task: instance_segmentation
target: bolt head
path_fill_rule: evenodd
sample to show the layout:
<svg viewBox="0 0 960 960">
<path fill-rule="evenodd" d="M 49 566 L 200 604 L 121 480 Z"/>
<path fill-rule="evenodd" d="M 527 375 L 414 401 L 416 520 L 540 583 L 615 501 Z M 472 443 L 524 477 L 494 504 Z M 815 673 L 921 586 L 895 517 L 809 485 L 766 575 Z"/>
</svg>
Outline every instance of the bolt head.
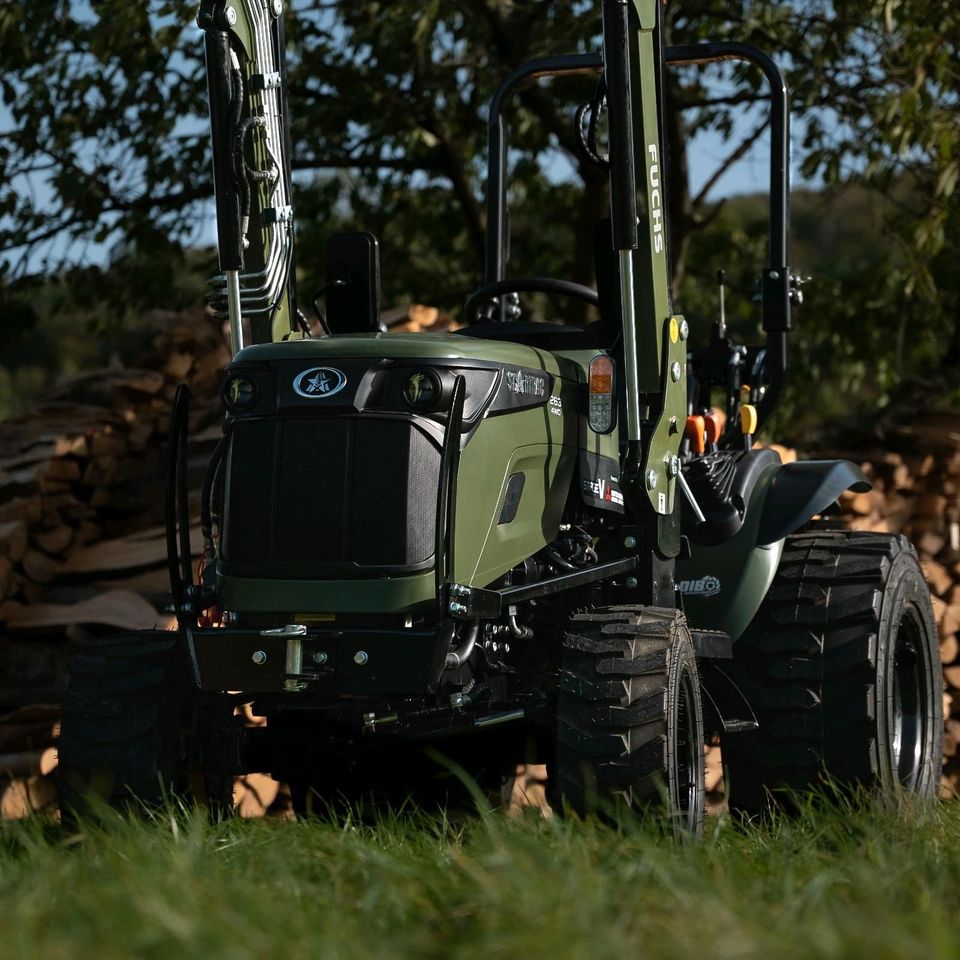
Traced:
<svg viewBox="0 0 960 960">
<path fill-rule="evenodd" d="M 359 666 L 363 666 L 367 664 L 369 660 L 369 656 L 367 652 L 359 649 L 354 656 L 354 662 Z"/>
<path fill-rule="evenodd" d="M 325 664 L 328 660 L 328 654 L 324 651 L 318 651 L 313 654 L 312 658 L 314 663 L 318 665 Z"/>
<path fill-rule="evenodd" d="M 261 650 L 258 650 L 253 653 L 251 658 L 253 663 L 259 666 L 265 663 L 267 659 L 267 655 L 265 651 Z"/>
<path fill-rule="evenodd" d="M 647 473 L 646 478 L 648 489 L 652 490 L 656 488 L 658 481 L 657 471 L 652 468 Z"/>
<path fill-rule="evenodd" d="M 462 692 L 458 692 L 450 695 L 450 702 L 451 706 L 458 708 L 463 706 L 464 702 L 464 696 Z"/>
<path fill-rule="evenodd" d="M 283 11 L 283 4 L 282 0 L 272 0 L 271 8 L 272 12 L 275 17 L 279 17 Z"/>
<path fill-rule="evenodd" d="M 665 459 L 668 477 L 674 478 L 680 473 L 680 460 L 678 456 L 674 455 L 672 456 L 668 455 Z"/>
<path fill-rule="evenodd" d="M 780 276 L 779 272 L 775 270 L 771 270 L 769 274 L 770 279 L 775 281 L 779 280 Z"/>
<path fill-rule="evenodd" d="M 686 341 L 689 336 L 689 325 L 686 319 L 682 319 L 680 323 L 680 337 L 681 341 Z"/>
<path fill-rule="evenodd" d="M 635 538 L 631 536 L 627 536 L 624 541 L 624 546 L 628 549 L 632 549 L 636 547 L 637 542 Z"/>
<path fill-rule="evenodd" d="M 671 377 L 674 382 L 679 382 L 681 378 L 682 374 L 682 369 L 680 363 L 676 360 L 671 367 Z"/>
<path fill-rule="evenodd" d="M 227 6 L 224 12 L 227 23 L 231 26 L 236 26 L 238 19 L 238 15 L 236 9 L 232 6 Z"/>
<path fill-rule="evenodd" d="M 463 604 L 456 602 L 451 602 L 448 606 L 448 611 L 454 615 L 465 615 L 467 612 L 467 607 Z"/>
<path fill-rule="evenodd" d="M 628 577 L 625 582 L 626 589 L 636 589 L 638 584 L 638 580 L 634 577 Z"/>
</svg>

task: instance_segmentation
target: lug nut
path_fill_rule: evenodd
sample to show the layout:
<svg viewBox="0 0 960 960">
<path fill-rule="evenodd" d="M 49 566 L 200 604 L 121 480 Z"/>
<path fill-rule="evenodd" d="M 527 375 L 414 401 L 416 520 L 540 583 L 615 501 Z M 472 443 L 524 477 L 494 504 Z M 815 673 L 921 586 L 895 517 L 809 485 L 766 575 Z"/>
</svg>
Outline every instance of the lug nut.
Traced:
<svg viewBox="0 0 960 960">
<path fill-rule="evenodd" d="M 672 479 L 678 475 L 680 471 L 680 461 L 678 456 L 674 455 L 667 455 L 664 459 L 668 477 Z"/>
<path fill-rule="evenodd" d="M 265 651 L 261 650 L 258 650 L 253 653 L 251 658 L 253 663 L 259 666 L 265 663 L 267 659 L 267 655 Z"/>
<path fill-rule="evenodd" d="M 366 651 L 358 650 L 354 656 L 354 662 L 359 666 L 363 666 L 367 664 L 369 660 L 369 656 Z"/>
<path fill-rule="evenodd" d="M 318 651 L 313 654 L 312 658 L 314 663 L 318 665 L 325 664 L 328 660 L 328 654 L 324 651 Z"/>
</svg>

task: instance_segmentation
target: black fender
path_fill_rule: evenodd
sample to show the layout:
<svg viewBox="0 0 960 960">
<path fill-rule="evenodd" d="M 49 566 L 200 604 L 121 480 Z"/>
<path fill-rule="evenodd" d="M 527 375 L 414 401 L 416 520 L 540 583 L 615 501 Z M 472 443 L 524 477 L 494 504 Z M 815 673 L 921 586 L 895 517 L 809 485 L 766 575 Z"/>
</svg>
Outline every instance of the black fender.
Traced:
<svg viewBox="0 0 960 960">
<path fill-rule="evenodd" d="M 847 460 L 811 460 L 786 464 L 776 472 L 764 501 L 757 545 L 763 546 L 777 542 L 798 529 L 837 500 L 845 491 L 868 492 L 873 486 L 859 467 Z"/>
</svg>

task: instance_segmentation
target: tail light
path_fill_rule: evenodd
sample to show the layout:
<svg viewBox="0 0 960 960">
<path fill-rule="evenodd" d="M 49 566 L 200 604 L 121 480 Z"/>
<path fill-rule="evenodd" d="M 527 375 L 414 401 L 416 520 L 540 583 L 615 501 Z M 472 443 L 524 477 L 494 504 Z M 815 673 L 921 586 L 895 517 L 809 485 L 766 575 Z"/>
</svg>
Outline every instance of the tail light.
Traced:
<svg viewBox="0 0 960 960">
<path fill-rule="evenodd" d="M 614 396 L 615 364 L 609 356 L 599 355 L 592 360 L 589 367 L 588 420 L 591 430 L 600 433 L 609 433 L 614 425 Z"/>
</svg>

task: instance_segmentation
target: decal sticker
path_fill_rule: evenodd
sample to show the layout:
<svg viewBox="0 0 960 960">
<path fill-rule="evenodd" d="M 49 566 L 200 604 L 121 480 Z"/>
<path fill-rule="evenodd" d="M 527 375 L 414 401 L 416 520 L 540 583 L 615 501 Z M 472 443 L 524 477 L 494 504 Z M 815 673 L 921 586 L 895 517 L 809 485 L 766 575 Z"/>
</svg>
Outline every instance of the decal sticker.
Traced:
<svg viewBox="0 0 960 960">
<path fill-rule="evenodd" d="M 555 416 L 562 416 L 562 402 L 560 396 L 551 396 L 549 400 L 549 409 L 551 414 Z"/>
<path fill-rule="evenodd" d="M 602 479 L 592 480 L 587 479 L 583 480 L 582 485 L 583 492 L 596 499 L 607 503 L 611 503 L 619 506 L 623 506 L 624 500 L 622 493 L 613 487 L 612 483 L 616 482 L 614 477 L 609 482 Z"/>
<path fill-rule="evenodd" d="M 333 396 L 342 390 L 347 385 L 347 376 L 337 368 L 323 367 L 315 367 L 304 371 L 297 375 L 293 381 L 293 389 L 299 396 L 309 399 L 323 399 Z"/>
<path fill-rule="evenodd" d="M 663 215 L 663 199 L 662 195 L 658 149 L 656 144 L 651 143 L 648 147 L 648 161 L 649 181 L 648 204 L 650 212 L 653 244 L 655 253 L 659 254 L 663 253 L 665 245 Z"/>
<path fill-rule="evenodd" d="M 506 371 L 506 381 L 508 390 L 512 393 L 520 395 L 541 398 L 546 395 L 546 379 L 521 371 Z"/>
<path fill-rule="evenodd" d="M 677 585 L 680 592 L 686 596 L 701 599 L 712 597 L 721 593 L 721 582 L 717 577 L 709 575 L 700 579 L 683 580 Z"/>
</svg>

